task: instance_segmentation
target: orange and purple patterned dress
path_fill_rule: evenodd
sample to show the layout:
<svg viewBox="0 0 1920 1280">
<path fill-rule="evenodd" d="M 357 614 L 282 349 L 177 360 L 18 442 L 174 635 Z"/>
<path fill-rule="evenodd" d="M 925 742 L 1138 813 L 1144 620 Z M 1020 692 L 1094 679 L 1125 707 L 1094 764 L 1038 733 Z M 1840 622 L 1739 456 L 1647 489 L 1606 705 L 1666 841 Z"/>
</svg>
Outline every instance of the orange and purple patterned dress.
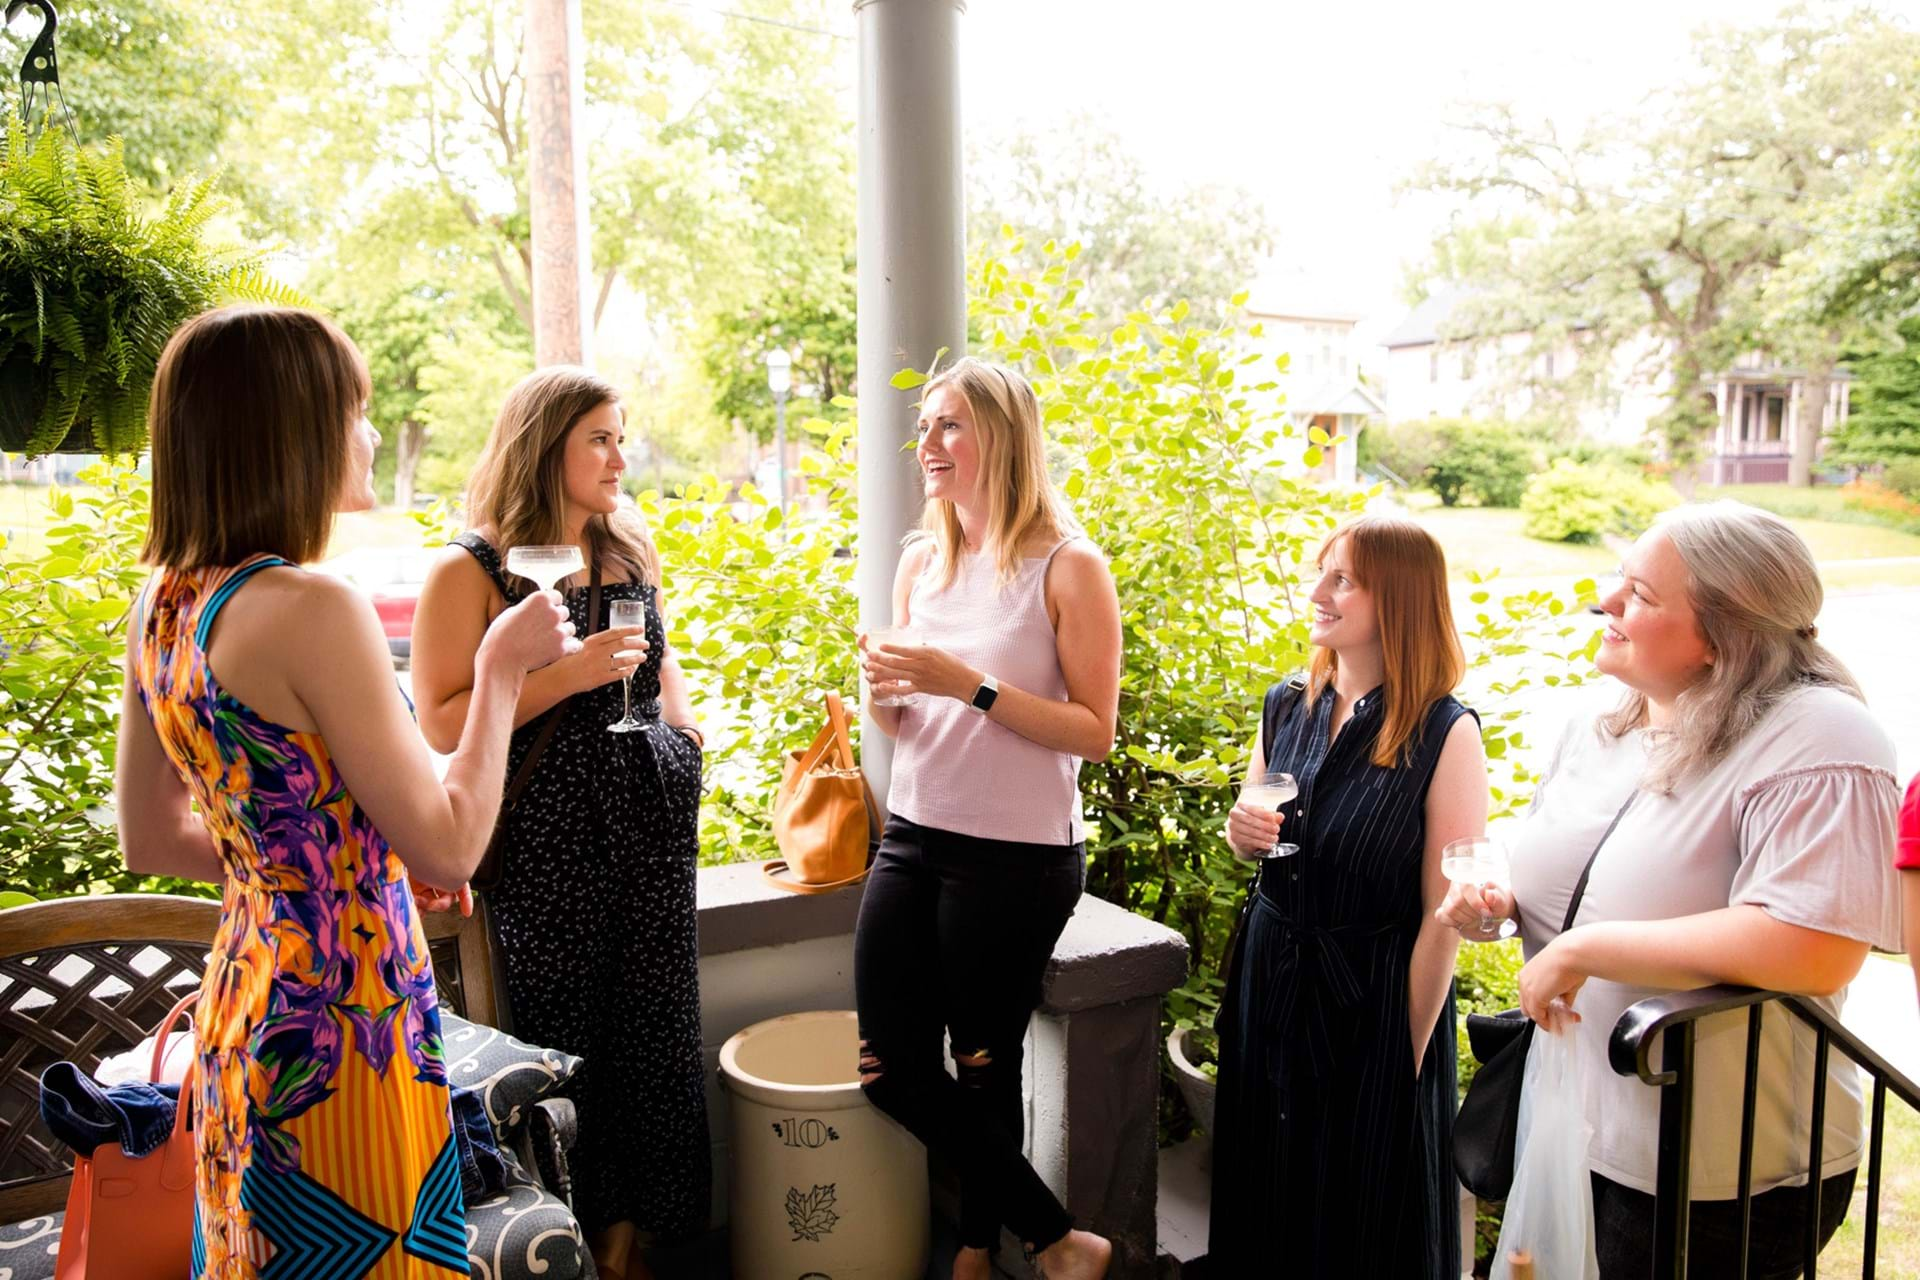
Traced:
<svg viewBox="0 0 1920 1280">
<path fill-rule="evenodd" d="M 204 650 L 216 612 L 253 572 L 286 562 L 257 556 L 234 569 L 156 573 L 147 590 L 135 668 L 139 693 L 166 752 L 192 793 L 227 871 L 222 915 L 194 1020 L 199 1056 L 194 1268 L 206 1280 L 414 1280 L 468 1274 L 459 1163 L 450 1128 L 448 1089 L 433 972 L 404 866 L 346 788 L 321 737 L 273 723 L 221 689 Z"/>
</svg>

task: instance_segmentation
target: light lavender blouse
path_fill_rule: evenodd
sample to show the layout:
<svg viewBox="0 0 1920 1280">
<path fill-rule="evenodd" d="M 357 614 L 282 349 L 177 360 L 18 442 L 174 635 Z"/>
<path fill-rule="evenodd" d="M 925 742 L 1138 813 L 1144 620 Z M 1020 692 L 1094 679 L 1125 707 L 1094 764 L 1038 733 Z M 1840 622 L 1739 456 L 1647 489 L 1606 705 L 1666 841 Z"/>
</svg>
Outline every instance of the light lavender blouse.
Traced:
<svg viewBox="0 0 1920 1280">
<path fill-rule="evenodd" d="M 1859 701 L 1838 689 L 1811 687 L 1790 694 L 1712 770 L 1682 782 L 1673 795 L 1639 794 L 1596 860 L 1575 926 L 1601 921 L 1665 919 L 1750 903 L 1785 922 L 1898 950 L 1901 912 L 1891 862 L 1899 799 L 1891 741 Z M 1614 739 L 1583 715 L 1563 733 L 1526 817 L 1508 835 L 1526 955 L 1533 956 L 1557 934 L 1581 867 L 1646 767 L 1646 730 Z M 1650 1193 L 1655 1189 L 1659 1090 L 1613 1072 L 1606 1062 L 1608 1037 L 1625 1009 L 1657 991 L 1592 978 L 1576 998 L 1583 1020 L 1573 1031 L 1590 1055 L 1586 1111 L 1595 1133 L 1589 1149 L 1591 1168 L 1613 1181 Z M 1753 1189 L 1805 1183 L 1811 1123 L 1814 1035 L 1802 1023 L 1776 1007 L 1763 1020 Z M 1692 1199 L 1726 1199 L 1736 1196 L 1746 1017 L 1743 1011 L 1702 1021 L 1696 1047 Z M 1862 1154 L 1859 1075 L 1848 1060 L 1833 1054 L 1827 1103 L 1822 1177 L 1857 1166 Z M 1846 993 L 1817 1002 L 1837 1016 Z"/>
</svg>

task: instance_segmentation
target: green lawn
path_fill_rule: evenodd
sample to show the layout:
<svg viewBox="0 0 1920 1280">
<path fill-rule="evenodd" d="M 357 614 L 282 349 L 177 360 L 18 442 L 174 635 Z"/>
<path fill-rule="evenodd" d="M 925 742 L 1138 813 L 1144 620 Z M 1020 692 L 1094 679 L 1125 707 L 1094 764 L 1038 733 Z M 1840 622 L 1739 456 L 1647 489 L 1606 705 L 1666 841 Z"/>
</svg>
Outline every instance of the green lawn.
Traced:
<svg viewBox="0 0 1920 1280">
<path fill-rule="evenodd" d="M 1471 569 L 1486 573 L 1498 569 L 1502 577 L 1591 576 L 1609 571 L 1619 563 L 1618 554 L 1605 547 L 1543 541 L 1525 536 L 1521 530 L 1522 514 L 1516 509 L 1433 506 L 1410 513 L 1443 544 L 1451 575 L 1464 578 Z"/>
<path fill-rule="evenodd" d="M 338 517 L 327 552 L 327 559 L 362 546 L 394 546 L 417 547 L 423 545 L 424 532 L 408 513 L 389 509 L 344 514 Z"/>
<path fill-rule="evenodd" d="M 51 521 L 46 499 L 51 491 L 48 487 L 0 483 L 0 535 L 6 536 L 8 548 L 36 554 L 44 544 L 43 531 Z M 76 487 L 69 490 L 77 497 L 87 490 Z"/>
<path fill-rule="evenodd" d="M 1875 1274 L 1885 1277 L 1920 1277 L 1920 1115 L 1890 1095 L 1888 1099 L 1882 1161 L 1882 1186 Z M 1866 1178 L 1864 1163 L 1848 1218 L 1820 1257 L 1820 1275 L 1853 1276 L 1861 1275 L 1866 1199 Z M 1863 1119 L 1870 1122 L 1871 1090 L 1866 1093 Z"/>
<path fill-rule="evenodd" d="M 421 546 L 423 533 L 407 514 L 393 509 L 344 514 L 337 519 L 326 559 L 361 546 Z M 38 552 L 43 542 L 42 534 L 49 522 L 47 502 L 51 490 L 43 486 L 0 484 L 0 534 L 6 535 L 8 548 L 30 554 Z M 89 491 L 81 487 L 67 489 L 77 498 Z"/>
<path fill-rule="evenodd" d="M 1463 578 L 1471 568 L 1485 572 L 1497 566 L 1506 578 L 1595 575 L 1617 566 L 1619 553 L 1606 547 L 1546 542 L 1527 537 L 1522 531 L 1523 517 L 1518 509 L 1417 506 L 1410 513 L 1443 543 L 1452 575 Z M 1787 517 L 1823 566 L 1823 579 L 1831 591 L 1920 585 L 1920 537 L 1884 527 L 1800 517 Z"/>
</svg>

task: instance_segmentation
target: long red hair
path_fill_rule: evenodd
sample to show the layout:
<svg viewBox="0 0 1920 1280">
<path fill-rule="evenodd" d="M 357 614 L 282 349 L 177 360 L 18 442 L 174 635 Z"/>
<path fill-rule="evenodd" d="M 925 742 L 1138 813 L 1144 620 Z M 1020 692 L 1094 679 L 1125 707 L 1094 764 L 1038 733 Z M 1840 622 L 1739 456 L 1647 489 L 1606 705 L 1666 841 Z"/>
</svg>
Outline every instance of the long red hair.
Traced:
<svg viewBox="0 0 1920 1280">
<path fill-rule="evenodd" d="M 1431 704 L 1454 691 L 1464 675 L 1465 659 L 1451 613 L 1444 553 L 1437 541 L 1421 526 L 1400 516 L 1368 516 L 1333 532 L 1321 548 L 1316 562 L 1322 564 L 1335 548 L 1345 543 L 1351 558 L 1351 576 L 1373 596 L 1383 652 L 1385 719 L 1375 745 L 1372 762 L 1386 768 L 1401 763 Z M 1332 650 L 1322 647 L 1314 651 L 1309 666 L 1308 707 L 1331 684 L 1339 660 Z"/>
</svg>

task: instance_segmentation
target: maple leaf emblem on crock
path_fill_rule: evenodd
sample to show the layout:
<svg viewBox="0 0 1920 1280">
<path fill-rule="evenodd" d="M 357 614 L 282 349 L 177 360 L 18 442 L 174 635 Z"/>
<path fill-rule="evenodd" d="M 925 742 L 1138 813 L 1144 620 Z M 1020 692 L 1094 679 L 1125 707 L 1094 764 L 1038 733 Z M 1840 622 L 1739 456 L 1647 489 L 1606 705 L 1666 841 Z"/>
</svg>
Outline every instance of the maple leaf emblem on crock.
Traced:
<svg viewBox="0 0 1920 1280">
<path fill-rule="evenodd" d="M 822 1236 L 831 1232 L 840 1218 L 832 1209 L 836 1199 L 835 1184 L 814 1185 L 809 1193 L 791 1187 L 785 1201 L 795 1241 L 805 1239 L 818 1243 Z"/>
</svg>

